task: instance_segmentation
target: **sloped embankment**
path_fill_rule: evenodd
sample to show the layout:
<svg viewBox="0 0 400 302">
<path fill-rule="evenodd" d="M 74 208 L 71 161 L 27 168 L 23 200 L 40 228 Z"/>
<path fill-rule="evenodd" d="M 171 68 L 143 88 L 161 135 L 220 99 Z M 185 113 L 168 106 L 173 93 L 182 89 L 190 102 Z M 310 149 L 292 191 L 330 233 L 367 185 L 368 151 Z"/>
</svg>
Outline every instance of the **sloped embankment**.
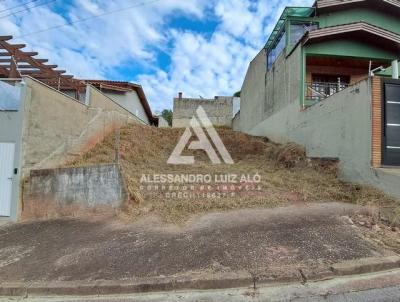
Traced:
<svg viewBox="0 0 400 302">
<path fill-rule="evenodd" d="M 264 138 L 253 137 L 224 128 L 216 129 L 235 163 L 231 165 L 212 165 L 204 151 L 185 151 L 185 155 L 196 155 L 196 165 L 168 165 L 167 161 L 183 132 L 183 129 L 160 129 L 139 125 L 129 125 L 120 130 L 119 141 L 115 133 L 110 135 L 81 158 L 73 163 L 74 166 L 93 164 L 112 163 L 115 159 L 116 144 L 119 146 L 120 160 L 124 178 L 131 198 L 121 211 L 121 215 L 130 219 L 149 214 L 159 215 L 169 221 L 179 221 L 185 219 L 191 214 L 215 210 L 224 210 L 241 208 L 272 207 L 291 203 L 340 201 L 364 204 L 389 204 L 394 201 L 377 190 L 340 181 L 337 176 L 335 163 L 318 160 L 311 160 L 306 158 L 304 150 L 293 144 L 281 145 L 271 142 Z M 172 194 L 180 191 L 188 192 L 192 189 L 197 192 L 204 188 L 185 186 L 174 189 L 171 183 L 154 183 L 154 175 L 188 175 L 186 174 L 203 175 L 221 176 L 222 175 L 244 175 L 252 178 L 255 174 L 260 181 L 256 183 L 245 183 L 249 186 L 236 187 L 232 192 L 227 182 L 215 183 L 211 190 L 213 194 L 204 195 Z"/>
</svg>

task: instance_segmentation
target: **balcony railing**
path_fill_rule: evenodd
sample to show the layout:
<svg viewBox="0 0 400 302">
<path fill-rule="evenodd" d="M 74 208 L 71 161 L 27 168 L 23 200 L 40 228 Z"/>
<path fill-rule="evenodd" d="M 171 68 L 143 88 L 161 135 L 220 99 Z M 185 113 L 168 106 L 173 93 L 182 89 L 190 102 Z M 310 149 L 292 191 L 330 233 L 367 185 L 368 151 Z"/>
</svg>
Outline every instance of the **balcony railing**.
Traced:
<svg viewBox="0 0 400 302">
<path fill-rule="evenodd" d="M 306 83 L 305 96 L 306 100 L 311 100 L 317 102 L 319 102 L 345 89 L 350 86 L 349 84 L 336 82 L 338 83 L 317 82 L 313 82 L 311 83 Z"/>
</svg>

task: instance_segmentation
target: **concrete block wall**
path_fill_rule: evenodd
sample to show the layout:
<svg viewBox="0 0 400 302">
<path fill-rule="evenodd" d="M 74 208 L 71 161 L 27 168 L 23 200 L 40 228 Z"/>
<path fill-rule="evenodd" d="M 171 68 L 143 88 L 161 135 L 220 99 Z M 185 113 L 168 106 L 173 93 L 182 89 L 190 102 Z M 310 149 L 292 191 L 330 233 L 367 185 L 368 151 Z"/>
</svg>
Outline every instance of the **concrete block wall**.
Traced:
<svg viewBox="0 0 400 302">
<path fill-rule="evenodd" d="M 232 126 L 233 110 L 233 97 L 217 97 L 214 99 L 204 99 L 182 98 L 174 98 L 173 117 L 173 128 L 179 128 L 186 127 L 190 126 L 190 121 L 192 117 L 196 115 L 196 111 L 199 106 L 202 106 L 213 125 L 218 126 L 225 126 L 230 127 Z"/>
</svg>

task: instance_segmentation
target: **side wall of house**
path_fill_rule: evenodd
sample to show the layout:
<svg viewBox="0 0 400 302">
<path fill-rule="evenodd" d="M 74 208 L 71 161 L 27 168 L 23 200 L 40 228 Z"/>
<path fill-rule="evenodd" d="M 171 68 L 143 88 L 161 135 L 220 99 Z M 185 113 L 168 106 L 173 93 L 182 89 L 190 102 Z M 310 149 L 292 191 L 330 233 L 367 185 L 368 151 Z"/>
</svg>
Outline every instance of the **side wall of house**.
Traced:
<svg viewBox="0 0 400 302">
<path fill-rule="evenodd" d="M 137 117 L 128 110 L 122 105 L 108 95 L 103 93 L 97 89 L 92 86 L 89 85 L 87 88 L 87 94 L 89 97 L 89 99 L 87 103 L 91 108 L 100 108 L 109 111 L 114 111 L 124 115 L 130 116 L 135 119 L 140 123 L 145 123 L 145 122 Z"/>
<path fill-rule="evenodd" d="M 20 166 L 21 146 L 22 124 L 22 111 L 0 111 L 0 143 L 11 143 L 15 144 L 15 148 L 13 168 L 17 170 L 17 174 L 14 174 L 12 181 L 11 213 L 11 219 L 15 220 L 17 216 L 17 202 L 19 198 L 20 178 Z"/>
<path fill-rule="evenodd" d="M 212 124 L 216 126 L 225 126 L 230 127 L 232 126 L 233 110 L 233 97 L 219 97 L 216 99 L 194 99 L 186 98 L 180 99 L 178 98 L 174 99 L 173 120 L 173 127 L 178 128 L 187 127 L 190 125 L 190 121 L 192 117 L 196 115 L 196 111 L 199 106 L 202 106 L 206 113 Z"/>
<path fill-rule="evenodd" d="M 266 70 L 267 62 L 266 51 L 263 49 L 250 63 L 241 91 L 240 118 L 241 130 L 245 132 L 259 123 L 263 120 L 263 110 L 266 97 Z"/>
<path fill-rule="evenodd" d="M 147 115 L 142 105 L 138 95 L 136 91 L 131 91 L 124 93 L 121 94 L 102 91 L 103 94 L 106 95 L 112 99 L 120 105 L 128 110 L 131 114 L 135 115 L 140 119 L 147 124 L 149 124 L 149 120 Z"/>
<path fill-rule="evenodd" d="M 266 54 L 263 49 L 250 64 L 241 92 L 241 130 L 250 133 L 254 127 L 277 112 L 291 104 L 295 104 L 299 111 L 300 105 L 299 99 L 301 94 L 301 87 L 300 82 L 302 70 L 302 56 L 301 49 L 299 46 L 287 59 L 282 53 L 275 63 L 273 68 L 267 71 L 266 60 Z"/>
</svg>

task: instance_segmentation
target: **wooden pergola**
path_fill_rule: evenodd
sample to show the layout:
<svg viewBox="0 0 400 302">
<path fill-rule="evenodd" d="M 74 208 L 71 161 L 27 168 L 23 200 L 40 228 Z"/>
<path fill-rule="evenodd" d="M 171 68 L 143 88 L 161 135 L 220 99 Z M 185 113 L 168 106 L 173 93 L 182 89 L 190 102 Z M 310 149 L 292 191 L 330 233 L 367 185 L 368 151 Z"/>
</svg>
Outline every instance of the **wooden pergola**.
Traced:
<svg viewBox="0 0 400 302">
<path fill-rule="evenodd" d="M 13 36 L 0 36 L 0 78 L 20 79 L 23 76 L 29 76 L 38 80 L 60 91 L 74 91 L 76 99 L 79 100 L 79 93 L 84 90 L 86 86 L 84 82 L 74 79 L 72 75 L 67 75 L 65 70 L 58 70 L 56 65 L 52 65 L 44 64 L 49 61 L 45 59 L 34 58 L 39 54 L 36 52 L 25 52 L 21 50 L 27 45 L 23 44 L 11 44 L 7 41 L 12 40 Z"/>
</svg>

